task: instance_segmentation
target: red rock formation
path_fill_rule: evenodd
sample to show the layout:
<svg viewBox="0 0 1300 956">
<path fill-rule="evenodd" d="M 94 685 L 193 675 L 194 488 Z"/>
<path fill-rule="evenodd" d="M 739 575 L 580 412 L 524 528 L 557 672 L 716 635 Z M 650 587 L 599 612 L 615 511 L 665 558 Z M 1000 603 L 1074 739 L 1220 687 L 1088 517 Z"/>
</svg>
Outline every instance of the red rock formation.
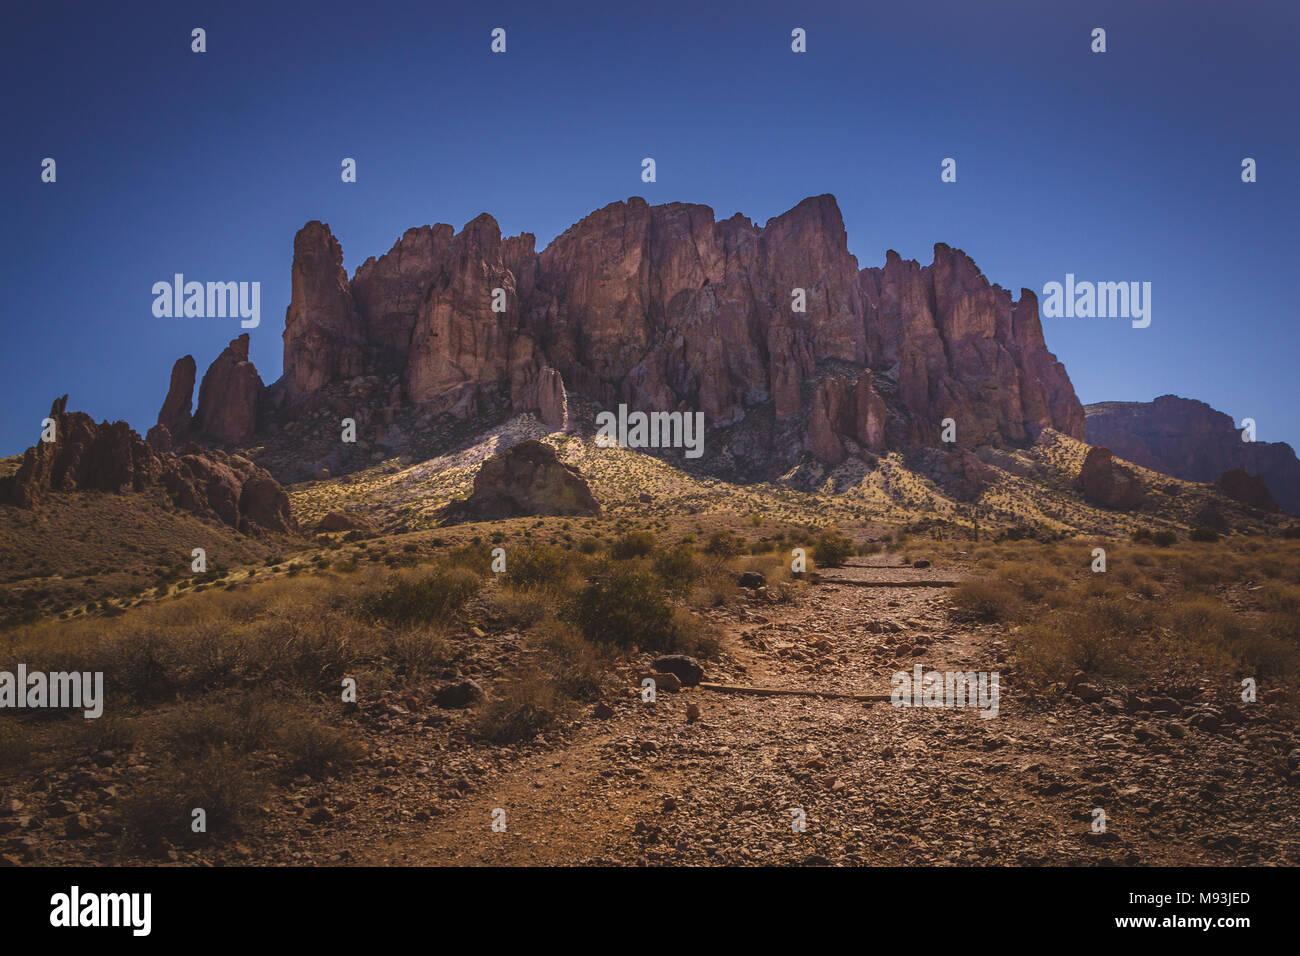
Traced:
<svg viewBox="0 0 1300 956">
<path fill-rule="evenodd" d="M 1245 442 L 1231 417 L 1199 401 L 1166 394 L 1149 403 L 1129 402 L 1098 403 L 1086 407 L 1086 437 L 1090 444 L 1103 444 L 1124 458 L 1145 467 L 1191 481 L 1214 482 L 1225 471 L 1239 469 L 1262 478 L 1279 505 L 1291 514 L 1300 514 L 1300 463 L 1290 445 L 1283 443 Z"/>
<path fill-rule="evenodd" d="M 1133 471 L 1115 462 L 1111 450 L 1094 446 L 1089 452 L 1085 459 L 1079 478 L 1079 485 L 1088 501 L 1109 508 L 1121 510 L 1132 510 L 1141 507 L 1145 496 L 1142 484 Z"/>
<path fill-rule="evenodd" d="M 871 355 L 878 366 L 894 367 L 902 402 L 916 416 L 912 439 L 929 444 L 936 442 L 942 418 L 954 418 L 959 443 L 963 445 L 1022 443 L 1031 438 L 1032 425 L 1047 425 L 1074 438 L 1083 438 L 1083 413 L 1063 366 L 1048 352 L 1043 339 L 1036 296 L 1026 289 L 1016 303 L 1005 289 L 988 283 L 968 256 L 941 243 L 935 246 L 935 263 L 923 268 L 889 251 L 884 268 L 862 270 Z"/>
<path fill-rule="evenodd" d="M 66 413 L 66 395 L 53 404 L 50 415 L 55 424 L 55 441 L 28 448 L 17 474 L 0 480 L 0 501 L 32 509 L 51 494 L 94 490 L 106 492 L 137 492 L 162 485 L 172 501 L 186 510 L 217 519 L 246 533 L 261 529 L 287 531 L 293 528 L 287 495 L 268 473 L 247 459 L 217 451 L 202 451 L 191 442 L 182 455 L 156 452 L 124 422 L 97 424 L 83 412 Z"/>
<path fill-rule="evenodd" d="M 511 361 L 520 306 L 513 274 L 503 265 L 500 231 L 493 217 L 483 214 L 470 223 L 450 243 L 439 274 L 425 292 L 413 327 L 406 377 L 407 390 L 412 402 L 432 401 L 462 387 L 509 380 L 513 371 Z M 494 290 L 504 290 L 507 312 L 493 311 Z"/>
<path fill-rule="evenodd" d="M 517 410 L 535 410 L 540 420 L 555 431 L 564 430 L 568 424 L 567 395 L 560 372 L 548 367 L 537 369 L 528 368 L 516 375 L 512 383 L 512 405 Z"/>
<path fill-rule="evenodd" d="M 182 442 L 188 435 L 191 423 L 193 395 L 196 378 L 196 364 L 192 355 L 186 355 L 176 361 L 172 369 L 169 388 L 158 417 L 157 424 L 165 428 L 172 442 Z"/>
<path fill-rule="evenodd" d="M 1240 469 L 1231 469 L 1220 475 L 1215 483 L 1225 494 L 1234 499 L 1259 509 L 1271 512 L 1277 511 L 1279 506 L 1270 491 L 1264 479 L 1260 476 L 1253 476 Z"/>
<path fill-rule="evenodd" d="M 529 439 L 485 460 L 475 477 L 471 497 L 452 501 L 445 510 L 446 521 L 486 520 L 535 515 L 601 515 L 601 507 L 592 494 L 588 485 L 577 469 L 560 461 L 552 446 Z"/>
<path fill-rule="evenodd" d="M 291 398 L 318 390 L 331 381 L 362 374 L 365 369 L 365 334 L 342 263 L 342 248 L 325 224 L 312 220 L 295 235 L 292 274 L 292 298 L 286 314 L 283 381 Z"/>
<path fill-rule="evenodd" d="M 818 460 L 827 464 L 837 464 L 848 456 L 842 439 L 852 440 L 864 449 L 873 452 L 883 451 L 885 446 L 884 428 L 887 411 L 884 400 L 874 391 L 872 373 L 864 369 L 856 383 L 851 383 L 841 376 L 830 376 L 817 386 L 808 424 L 808 448 Z"/>
<path fill-rule="evenodd" d="M 230 343 L 212 364 L 204 375 L 199 392 L 199 401 L 195 420 L 202 431 L 221 442 L 234 445 L 246 443 L 255 433 L 258 400 L 264 387 L 255 367 L 248 359 L 249 335 L 244 333 Z"/>
<path fill-rule="evenodd" d="M 514 411 L 537 410 L 551 427 L 562 427 L 561 397 L 574 392 L 608 407 L 621 402 L 642 410 L 701 410 L 714 428 L 736 424 L 754 407 L 770 402 L 777 421 L 807 435 L 803 447 L 828 464 L 848 454 L 845 439 L 863 449 L 883 449 L 887 435 L 937 445 L 941 419 L 954 417 L 962 446 L 1024 442 L 1041 425 L 1081 438 L 1084 416 L 1063 368 L 1046 349 L 1032 292 L 1015 302 L 1005 290 L 989 284 L 965 253 L 937 244 L 934 264 L 923 268 L 890 253 L 883 268 L 858 271 L 834 197 L 818 195 L 759 227 L 740 215 L 719 222 L 706 206 L 676 203 L 652 207 L 640 198 L 609 204 L 567 230 L 539 254 L 529 233 L 503 240 L 495 220 L 483 214 L 457 233 L 445 224 L 408 230 L 386 255 L 364 262 L 349 285 L 342 267 L 342 249 L 323 223 L 308 223 L 295 239 L 293 298 L 286 317 L 283 390 L 291 401 L 359 374 L 401 374 L 406 399 L 461 417 L 473 415 L 482 389 L 508 391 Z M 492 311 L 494 289 L 505 290 L 506 312 Z M 805 311 L 792 310 L 794 290 L 802 290 Z"/>
<path fill-rule="evenodd" d="M 50 417 L 54 423 L 54 442 L 39 442 L 26 451 L 18 471 L 0 486 L 0 499 L 24 507 L 32 507 L 50 492 L 68 492 L 83 489 L 106 491 L 137 491 L 159 478 L 162 470 L 154 453 L 125 422 L 97 425 L 86 413 L 66 412 L 67 395 L 52 403 Z"/>
</svg>

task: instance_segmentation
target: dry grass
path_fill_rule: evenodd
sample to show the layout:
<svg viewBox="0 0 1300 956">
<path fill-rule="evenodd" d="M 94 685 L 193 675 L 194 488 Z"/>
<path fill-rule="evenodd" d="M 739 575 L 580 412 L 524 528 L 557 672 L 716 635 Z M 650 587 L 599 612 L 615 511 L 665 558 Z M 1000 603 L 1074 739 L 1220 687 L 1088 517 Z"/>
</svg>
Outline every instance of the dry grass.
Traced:
<svg viewBox="0 0 1300 956">
<path fill-rule="evenodd" d="M 1128 687 L 1193 683 L 1210 677 L 1234 682 L 1248 676 L 1275 686 L 1286 686 L 1300 675 L 1300 588 L 1290 582 L 1300 579 L 1300 545 L 1278 538 L 1183 542 L 1168 546 L 1145 542 L 1106 542 L 1107 570 L 1102 574 L 1091 571 L 1092 542 L 1044 546 L 1021 542 L 980 549 L 972 557 L 991 573 L 961 585 L 952 596 L 952 613 L 961 620 L 1007 626 L 1024 678 L 1036 686 L 1068 681 L 1079 673 L 1107 684 Z"/>
</svg>

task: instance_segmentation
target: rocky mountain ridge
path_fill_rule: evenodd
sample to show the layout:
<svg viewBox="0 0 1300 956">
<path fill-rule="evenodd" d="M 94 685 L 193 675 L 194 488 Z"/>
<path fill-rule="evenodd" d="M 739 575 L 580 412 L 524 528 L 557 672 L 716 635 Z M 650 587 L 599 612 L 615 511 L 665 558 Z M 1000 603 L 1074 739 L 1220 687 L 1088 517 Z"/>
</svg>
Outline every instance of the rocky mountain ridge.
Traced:
<svg viewBox="0 0 1300 956">
<path fill-rule="evenodd" d="M 259 431 L 274 435 L 297 417 L 365 386 L 364 423 L 380 432 L 411 414 L 468 422 L 531 411 L 555 431 L 567 427 L 570 392 L 602 406 L 665 411 L 702 411 L 716 439 L 712 456 L 738 478 L 773 478 L 803 460 L 825 465 L 899 448 L 939 447 L 943 420 L 953 418 L 962 462 L 975 447 L 1024 444 L 1044 426 L 1081 439 L 1084 413 L 1063 367 L 1045 347 L 1034 293 L 1023 289 L 1019 299 L 986 279 L 966 254 L 939 243 L 928 267 L 889 252 L 883 267 L 859 269 L 833 196 L 813 196 L 760 227 L 739 214 L 719 222 L 707 206 L 679 203 L 652 206 L 639 198 L 608 204 L 562 233 L 539 254 L 531 234 L 503 238 L 493 217 L 482 214 L 458 232 L 446 224 L 409 229 L 386 255 L 366 260 L 349 280 L 342 263 L 342 247 L 324 222 L 310 222 L 295 236 L 291 300 L 285 316 L 283 377 L 264 389 L 237 339 L 205 376 L 194 426 L 226 444 L 248 443 Z M 178 362 L 159 425 L 182 424 L 193 375 L 189 358 Z M 755 417 L 762 425 L 725 431 Z"/>
<path fill-rule="evenodd" d="M 1109 402 L 1087 405 L 1085 431 L 1088 443 L 1110 448 L 1116 455 L 1142 466 L 1190 481 L 1217 482 L 1225 472 L 1238 471 L 1262 478 L 1280 507 L 1292 514 L 1300 514 L 1300 463 L 1290 445 L 1279 442 L 1243 441 L 1242 434 L 1231 417 L 1199 401 L 1166 394 L 1150 402 Z"/>
</svg>

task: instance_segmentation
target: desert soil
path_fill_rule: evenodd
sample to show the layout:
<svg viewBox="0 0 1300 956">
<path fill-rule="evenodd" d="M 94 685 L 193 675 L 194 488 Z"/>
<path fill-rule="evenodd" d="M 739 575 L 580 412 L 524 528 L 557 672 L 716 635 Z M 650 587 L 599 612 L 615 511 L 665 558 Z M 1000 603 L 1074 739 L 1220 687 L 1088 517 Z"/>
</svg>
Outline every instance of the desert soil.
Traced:
<svg viewBox="0 0 1300 956">
<path fill-rule="evenodd" d="M 835 572 L 792 604 L 754 603 L 721 613 L 728 637 L 722 663 L 710 665 L 705 680 L 779 688 L 888 694 L 891 674 L 920 662 L 929 670 L 999 670 L 1002 690 L 998 717 L 985 719 L 972 709 L 910 709 L 845 699 L 727 694 L 692 686 L 642 702 L 634 670 L 606 720 L 586 714 L 573 728 L 508 760 L 485 760 L 461 751 L 446 768 L 434 753 L 425 769 L 434 777 L 456 774 L 451 799 L 431 799 L 418 781 L 379 790 L 392 809 L 387 823 L 344 823 L 336 832 L 315 834 L 305 853 L 334 862 L 431 865 L 602 864 L 1127 864 L 1294 863 L 1300 860 L 1300 837 L 1294 825 L 1300 800 L 1276 768 L 1296 730 L 1265 718 L 1207 733 L 1190 727 L 1176 714 L 1124 707 L 1122 701 L 1024 700 L 994 635 L 950 623 L 944 587 L 859 587 L 850 582 L 955 577 L 950 571 L 860 567 Z M 1106 812 L 1106 832 L 1093 832 L 1093 809 Z M 802 811 L 806 829 L 795 832 L 795 811 Z M 692 703 L 702 712 L 694 723 L 685 716 Z"/>
</svg>

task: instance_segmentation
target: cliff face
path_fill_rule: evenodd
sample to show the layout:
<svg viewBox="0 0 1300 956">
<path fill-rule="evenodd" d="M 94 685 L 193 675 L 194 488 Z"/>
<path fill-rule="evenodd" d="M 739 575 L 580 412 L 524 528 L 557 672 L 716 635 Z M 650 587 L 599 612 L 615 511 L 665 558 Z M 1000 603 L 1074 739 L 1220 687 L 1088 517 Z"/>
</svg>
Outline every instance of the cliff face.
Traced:
<svg viewBox="0 0 1300 956">
<path fill-rule="evenodd" d="M 1239 470 L 1262 478 L 1280 507 L 1293 514 L 1300 514 L 1300 461 L 1287 443 L 1244 442 L 1232 418 L 1202 402 L 1166 394 L 1148 403 L 1126 402 L 1097 403 L 1086 407 L 1086 441 L 1109 448 L 1118 456 L 1148 468 L 1188 480 L 1214 482 L 1227 471 Z"/>
<path fill-rule="evenodd" d="M 640 198 L 611 204 L 587 216 L 538 253 L 532 235 L 502 238 L 495 220 L 483 214 L 457 233 L 447 225 L 410 229 L 384 257 L 368 259 L 348 282 L 338 242 L 321 222 L 308 223 L 295 238 L 292 300 L 285 319 L 284 370 L 276 402 L 296 403 L 331 384 L 362 374 L 398 375 L 404 400 L 468 418 L 482 389 L 508 393 L 513 412 L 535 410 L 553 427 L 563 427 L 568 392 L 610 407 L 620 402 L 640 410 L 701 410 L 712 428 L 734 425 L 758 406 L 769 406 L 778 426 L 797 437 L 782 453 L 791 461 L 804 451 L 830 465 L 853 453 L 914 444 L 938 445 L 942 418 L 955 418 L 960 446 L 1023 442 L 1038 425 L 1083 438 L 1083 412 L 1064 369 L 1044 345 L 1034 294 L 1024 291 L 1019 301 L 984 278 L 966 254 L 938 244 L 933 264 L 923 267 L 890 253 L 883 268 L 858 270 L 834 197 L 819 195 L 759 227 L 740 215 L 718 222 L 709 207 L 676 203 L 652 207 Z"/>
</svg>

